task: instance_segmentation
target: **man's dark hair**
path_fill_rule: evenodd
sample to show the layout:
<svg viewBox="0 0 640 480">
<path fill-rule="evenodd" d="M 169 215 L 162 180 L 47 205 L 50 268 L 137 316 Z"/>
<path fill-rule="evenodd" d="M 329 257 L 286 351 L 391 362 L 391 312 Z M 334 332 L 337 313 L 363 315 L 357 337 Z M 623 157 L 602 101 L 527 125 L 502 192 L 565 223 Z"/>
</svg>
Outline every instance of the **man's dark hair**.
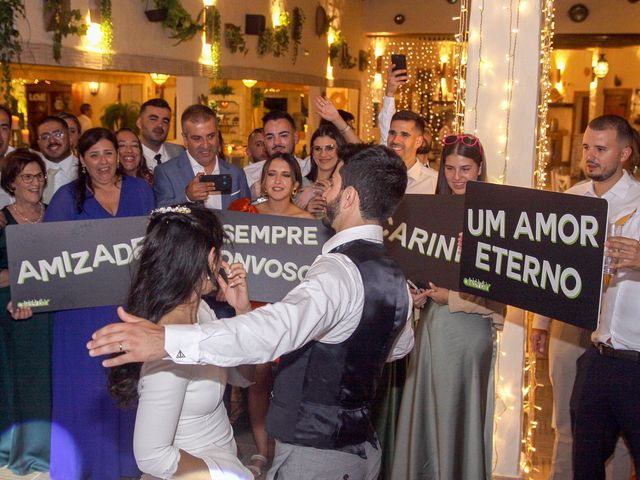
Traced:
<svg viewBox="0 0 640 480">
<path fill-rule="evenodd" d="M 0 105 L 0 111 L 4 112 L 8 117 L 9 121 L 10 125 L 11 123 L 12 117 L 12 113 L 10 109 L 4 105 Z"/>
<path fill-rule="evenodd" d="M 142 114 L 147 107 L 154 107 L 167 109 L 171 112 L 171 108 L 166 100 L 161 98 L 154 98 L 144 102 L 141 106 L 140 111 L 140 115 Z"/>
<path fill-rule="evenodd" d="M 36 131 L 37 132 L 42 125 L 49 122 L 53 122 L 59 124 L 62 129 L 65 133 L 66 134 L 68 134 L 68 126 L 65 120 L 58 116 L 49 115 L 45 117 L 37 124 Z"/>
<path fill-rule="evenodd" d="M 81 132 L 81 126 L 79 120 L 74 114 L 67 112 L 62 112 L 58 114 L 58 118 L 59 117 L 63 119 L 68 119 L 72 120 L 75 124 L 76 125 L 78 134 L 82 133 Z"/>
<path fill-rule="evenodd" d="M 365 146 L 358 152 L 343 159 L 344 163 L 339 172 L 342 181 L 341 190 L 351 186 L 358 192 L 360 203 L 360 211 L 363 218 L 376 221 L 381 224 L 394 212 L 406 189 L 407 183 L 407 170 L 401 158 L 390 149 L 381 145 Z"/>
<path fill-rule="evenodd" d="M 634 139 L 633 129 L 627 120 L 617 115 L 603 115 L 593 119 L 589 122 L 588 127 L 593 130 L 600 131 L 611 129 L 615 130 L 617 141 L 624 146 L 632 146 Z"/>
<path fill-rule="evenodd" d="M 187 121 L 195 123 L 202 123 L 206 122 L 211 119 L 213 119 L 217 127 L 217 118 L 215 113 L 212 109 L 207 106 L 200 104 L 193 104 L 185 109 L 181 117 L 181 125 L 183 130 L 185 130 L 185 125 Z"/>
<path fill-rule="evenodd" d="M 291 126 L 293 132 L 296 132 L 296 127 L 295 122 L 291 115 L 284 111 L 280 110 L 272 110 L 262 117 L 263 127 L 269 121 L 276 121 L 282 119 L 286 120 Z"/>
<path fill-rule="evenodd" d="M 87 103 L 83 103 L 80 107 L 80 112 L 83 114 L 87 115 L 90 109 L 91 109 L 91 105 Z"/>
<path fill-rule="evenodd" d="M 350 121 L 355 121 L 355 116 L 351 113 L 342 109 L 338 109 L 337 111 L 342 119 L 343 120 L 347 123 L 352 122 Z M 333 123 L 328 120 L 324 119 L 321 119 L 319 126 L 328 125 L 326 124 L 333 125 Z"/>
<path fill-rule="evenodd" d="M 260 128 L 256 128 L 249 134 L 248 138 L 249 142 L 253 136 L 257 134 L 264 134 L 264 130 L 261 126 Z"/>
<path fill-rule="evenodd" d="M 411 121 L 415 123 L 415 127 L 420 135 L 423 135 L 425 127 L 425 123 L 423 119 L 416 113 L 412 111 L 408 110 L 402 110 L 396 112 L 392 117 L 390 122 L 397 121 Z"/>
</svg>

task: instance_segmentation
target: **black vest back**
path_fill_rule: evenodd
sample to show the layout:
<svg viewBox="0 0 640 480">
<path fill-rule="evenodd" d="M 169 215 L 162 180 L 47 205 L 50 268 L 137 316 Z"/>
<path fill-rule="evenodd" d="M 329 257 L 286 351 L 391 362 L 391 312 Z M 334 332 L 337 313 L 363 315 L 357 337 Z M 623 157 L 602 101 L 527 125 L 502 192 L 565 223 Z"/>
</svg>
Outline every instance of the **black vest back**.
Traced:
<svg viewBox="0 0 640 480">
<path fill-rule="evenodd" d="M 410 306 L 404 274 L 386 252 L 382 244 L 357 239 L 332 250 L 350 258 L 359 270 L 364 286 L 364 305 L 361 320 L 352 335 L 342 343 L 330 344 L 313 341 L 299 349 L 281 357 L 274 383 L 272 398 L 266 425 L 268 432 L 281 442 L 327 449 L 339 449 L 373 440 L 375 432 L 370 419 L 370 409 L 384 364 L 395 340 L 405 325 Z"/>
</svg>

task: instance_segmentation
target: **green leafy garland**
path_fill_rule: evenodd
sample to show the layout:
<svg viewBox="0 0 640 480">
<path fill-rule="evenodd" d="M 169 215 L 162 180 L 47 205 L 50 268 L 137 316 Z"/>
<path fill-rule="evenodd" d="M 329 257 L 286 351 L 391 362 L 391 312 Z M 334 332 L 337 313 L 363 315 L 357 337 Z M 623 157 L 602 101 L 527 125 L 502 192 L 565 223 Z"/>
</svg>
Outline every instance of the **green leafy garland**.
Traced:
<svg viewBox="0 0 640 480">
<path fill-rule="evenodd" d="M 70 35 L 82 36 L 86 34 L 87 30 L 87 26 L 84 22 L 81 12 L 77 9 L 71 10 L 65 9 L 62 2 L 57 0 L 46 0 L 45 7 L 52 14 L 53 46 L 53 57 L 56 62 L 60 64 L 61 54 L 61 45 L 62 39 Z"/>
<path fill-rule="evenodd" d="M 302 38 L 302 31 L 305 20 L 305 16 L 303 11 L 300 7 L 295 7 L 292 12 L 291 38 L 293 42 L 292 63 L 294 64 L 296 63 Z"/>
<path fill-rule="evenodd" d="M 20 33 L 15 27 L 15 22 L 17 18 L 25 18 L 25 8 L 23 0 L 0 0 L 0 62 L 2 65 L 2 86 L 4 102 L 12 111 L 16 111 L 17 101 L 12 93 L 12 86 L 11 82 L 12 78 L 10 64 L 20 57 L 22 49 L 20 42 Z"/>
<path fill-rule="evenodd" d="M 111 65 L 113 60 L 112 46 L 113 40 L 112 7 L 112 0 L 101 0 L 100 8 L 101 10 L 101 28 L 103 48 L 103 59 L 106 64 Z"/>
</svg>

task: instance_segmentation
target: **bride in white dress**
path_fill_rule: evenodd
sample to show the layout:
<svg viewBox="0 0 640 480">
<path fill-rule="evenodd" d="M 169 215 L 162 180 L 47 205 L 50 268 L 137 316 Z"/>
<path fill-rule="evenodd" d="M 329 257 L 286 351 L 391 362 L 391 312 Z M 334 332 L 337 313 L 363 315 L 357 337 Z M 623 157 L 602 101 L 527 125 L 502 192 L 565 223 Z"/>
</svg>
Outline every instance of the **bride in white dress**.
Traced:
<svg viewBox="0 0 640 480">
<path fill-rule="evenodd" d="M 134 438 L 134 451 L 138 467 L 144 472 L 143 479 L 236 480 L 254 478 L 239 460 L 232 430 L 222 398 L 228 377 L 242 378 L 231 369 L 207 365 L 182 365 L 164 360 L 113 368 L 110 373 L 110 392 L 124 406 L 138 401 Z M 140 255 L 140 261 L 130 288 L 127 305 L 132 313 L 152 319 L 160 324 L 198 323 L 198 318 L 211 318 L 210 308 L 200 297 L 214 288 L 215 277 L 228 303 L 240 314 L 250 309 L 244 268 L 240 264 L 222 265 L 228 280 L 220 278 L 218 255 L 222 246 L 223 229 L 215 214 L 203 207 L 191 205 L 157 209 L 152 214 Z"/>
</svg>

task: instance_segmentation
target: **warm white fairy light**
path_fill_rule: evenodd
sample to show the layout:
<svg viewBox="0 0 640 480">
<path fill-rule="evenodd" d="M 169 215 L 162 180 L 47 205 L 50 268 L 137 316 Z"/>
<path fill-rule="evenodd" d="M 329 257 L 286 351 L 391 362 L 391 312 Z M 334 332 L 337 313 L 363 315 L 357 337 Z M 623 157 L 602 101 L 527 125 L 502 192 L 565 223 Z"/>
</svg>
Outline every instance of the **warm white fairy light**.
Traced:
<svg viewBox="0 0 640 480">
<path fill-rule="evenodd" d="M 385 53 L 369 63 L 367 74 L 367 84 L 364 121 L 364 138 L 368 141 L 374 140 L 377 111 L 375 105 L 380 105 L 384 80 L 390 59 L 390 54 L 397 53 L 406 54 L 409 73 L 409 82 L 399 90 L 396 103 L 396 109 L 410 109 L 424 116 L 432 128 L 442 126 L 444 119 L 444 111 L 433 109 L 433 101 L 448 103 L 454 108 L 457 90 L 460 83 L 456 78 L 457 66 L 462 56 L 456 50 L 456 42 L 448 41 L 435 41 L 425 38 L 374 37 L 371 41 L 371 49 L 377 53 Z M 445 55 L 450 62 L 441 62 Z"/>
<path fill-rule="evenodd" d="M 540 62 L 541 66 L 540 77 L 540 100 L 538 108 L 538 124 L 536 154 L 537 158 L 536 165 L 534 172 L 534 184 L 537 189 L 545 189 L 547 174 L 546 169 L 550 153 L 548 136 L 547 132 L 549 127 L 548 122 L 548 106 L 551 100 L 551 61 L 553 49 L 554 23 L 555 10 L 554 5 L 554 0 L 544 0 L 542 8 L 542 12 L 543 18 L 540 39 Z"/>
<path fill-rule="evenodd" d="M 467 51 L 467 47 L 469 39 L 469 13 L 468 0 L 462 0 L 460 15 L 453 19 L 458 21 L 458 32 L 455 36 L 454 53 L 454 63 L 455 69 L 453 87 L 455 93 L 454 114 L 453 128 L 456 133 L 464 132 L 465 101 L 466 91 L 466 80 L 467 62 L 468 56 Z"/>
</svg>

